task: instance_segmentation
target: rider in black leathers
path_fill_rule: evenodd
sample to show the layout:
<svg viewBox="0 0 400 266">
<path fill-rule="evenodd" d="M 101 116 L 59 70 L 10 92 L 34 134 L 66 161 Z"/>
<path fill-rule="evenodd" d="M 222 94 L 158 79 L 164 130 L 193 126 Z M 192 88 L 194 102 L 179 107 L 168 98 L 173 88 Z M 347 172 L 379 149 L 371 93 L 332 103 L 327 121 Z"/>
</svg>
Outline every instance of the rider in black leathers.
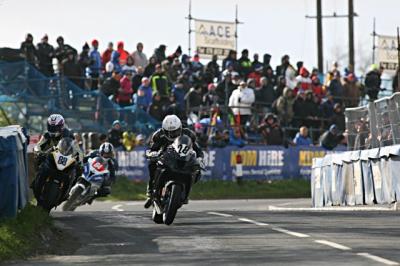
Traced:
<svg viewBox="0 0 400 266">
<path fill-rule="evenodd" d="M 162 125 L 162 128 L 153 133 L 149 145 L 148 154 L 154 153 L 155 154 L 159 154 L 163 152 L 167 146 L 171 145 L 176 138 L 181 135 L 186 135 L 191 138 L 193 145 L 193 149 L 196 153 L 197 159 L 200 165 L 204 165 L 202 160 L 204 156 L 202 150 L 196 141 L 196 136 L 194 132 L 187 128 L 183 128 L 180 120 L 177 116 L 173 115 L 169 115 L 164 118 Z M 155 174 L 157 167 L 156 161 L 150 160 L 148 165 L 149 173 L 149 180 L 146 194 L 148 198 L 145 203 L 145 208 L 150 208 L 152 201 L 152 193 L 154 185 L 154 180 Z M 196 182 L 200 177 L 198 175 Z"/>
</svg>

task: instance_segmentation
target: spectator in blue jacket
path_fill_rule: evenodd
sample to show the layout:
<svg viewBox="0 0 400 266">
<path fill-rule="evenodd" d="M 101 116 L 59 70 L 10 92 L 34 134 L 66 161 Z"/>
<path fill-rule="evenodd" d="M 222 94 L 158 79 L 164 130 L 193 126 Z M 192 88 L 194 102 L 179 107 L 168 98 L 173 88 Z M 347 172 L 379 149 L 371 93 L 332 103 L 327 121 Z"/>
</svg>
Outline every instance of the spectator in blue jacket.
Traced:
<svg viewBox="0 0 400 266">
<path fill-rule="evenodd" d="M 173 85 L 172 89 L 172 93 L 175 97 L 177 104 L 182 107 L 184 108 L 185 106 L 185 97 L 186 93 L 184 89 L 184 86 L 182 82 L 181 83 L 179 78 L 177 82 L 177 83 Z"/>
<path fill-rule="evenodd" d="M 100 71 L 102 66 L 101 56 L 98 50 L 99 44 L 99 42 L 95 39 L 94 39 L 91 44 L 92 44 L 92 48 L 89 54 L 92 64 L 89 66 L 88 71 L 88 75 L 91 79 L 92 83 L 91 84 L 91 89 L 94 90 L 98 89 L 99 79 L 100 75 Z"/>
<path fill-rule="evenodd" d="M 112 68 L 114 71 L 121 72 L 122 70 L 122 68 L 119 62 L 120 55 L 118 51 L 114 50 L 111 55 L 111 59 L 110 63 L 112 64 Z"/>
<path fill-rule="evenodd" d="M 133 100 L 136 105 L 146 111 L 152 102 L 153 95 L 152 94 L 152 87 L 150 86 L 150 82 L 149 78 L 145 77 L 143 77 L 141 86 L 139 86 L 137 93 L 133 95 Z"/>
<path fill-rule="evenodd" d="M 311 138 L 308 137 L 308 128 L 304 126 L 302 127 L 300 127 L 299 131 L 296 135 L 293 141 L 297 146 L 311 146 L 312 144 Z"/>
<path fill-rule="evenodd" d="M 240 129 L 241 128 L 237 127 L 230 131 L 230 133 L 229 144 L 232 145 L 236 146 L 241 147 L 245 146 L 245 142 L 240 131 Z"/>
</svg>

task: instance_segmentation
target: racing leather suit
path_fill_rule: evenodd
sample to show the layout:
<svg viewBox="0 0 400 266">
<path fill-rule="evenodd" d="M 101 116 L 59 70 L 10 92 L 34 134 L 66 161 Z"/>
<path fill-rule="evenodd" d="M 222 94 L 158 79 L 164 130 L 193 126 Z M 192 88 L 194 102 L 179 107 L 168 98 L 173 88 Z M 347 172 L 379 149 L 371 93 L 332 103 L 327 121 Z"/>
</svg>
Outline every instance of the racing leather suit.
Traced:
<svg viewBox="0 0 400 266">
<path fill-rule="evenodd" d="M 163 129 L 159 129 L 155 132 L 154 132 L 150 140 L 149 147 L 149 151 L 156 152 L 160 151 L 161 153 L 165 150 L 167 146 L 171 145 L 173 142 L 168 139 L 164 133 Z M 203 152 L 196 140 L 196 136 L 194 132 L 187 128 L 183 128 L 181 134 L 186 135 L 191 138 L 193 145 L 193 149 L 196 153 L 197 158 L 204 158 Z M 148 165 L 149 173 L 149 180 L 147 188 L 147 196 L 151 197 L 151 193 L 153 189 L 155 173 L 157 168 L 157 164 L 155 160 L 150 160 Z"/>
<path fill-rule="evenodd" d="M 115 182 L 116 178 L 116 177 L 115 173 L 118 168 L 118 166 L 117 161 L 113 158 L 108 160 L 108 169 L 110 173 L 110 175 L 108 179 L 104 181 L 101 187 L 97 192 L 97 197 L 103 197 L 109 195 L 111 192 L 111 184 Z M 83 158 L 83 163 L 86 164 L 89 158 L 101 157 L 99 150 L 94 150 L 91 152 Z"/>
</svg>

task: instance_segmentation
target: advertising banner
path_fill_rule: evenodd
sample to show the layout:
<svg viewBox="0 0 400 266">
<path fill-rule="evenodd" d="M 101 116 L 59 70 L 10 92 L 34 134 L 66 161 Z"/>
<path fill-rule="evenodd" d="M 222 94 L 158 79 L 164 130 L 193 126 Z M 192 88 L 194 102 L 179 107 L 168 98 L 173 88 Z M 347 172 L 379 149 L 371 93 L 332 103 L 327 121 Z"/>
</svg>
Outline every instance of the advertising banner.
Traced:
<svg viewBox="0 0 400 266">
<path fill-rule="evenodd" d="M 224 180 L 234 180 L 236 172 L 236 163 L 237 155 L 240 154 L 242 160 L 242 164 L 243 179 L 277 179 L 300 178 L 310 179 L 311 173 L 312 159 L 322 157 L 328 152 L 320 147 L 292 147 L 287 149 L 281 146 L 247 146 L 243 148 L 233 146 L 229 146 L 224 148 L 210 148 L 204 152 L 204 160 L 206 168 L 202 175 L 203 180 L 217 179 Z M 141 147 L 131 152 L 117 151 L 117 157 L 119 166 L 118 175 L 126 175 L 128 178 L 138 180 L 148 180 L 148 175 L 147 162 L 144 156 L 145 152 L 145 148 Z M 336 151 L 343 151 L 343 148 Z"/>
<path fill-rule="evenodd" d="M 227 56 L 230 50 L 236 50 L 236 42 L 235 38 L 236 30 L 236 24 L 233 22 L 228 22 L 205 20 L 201 20 L 195 19 L 195 41 L 196 49 L 201 58 L 211 58 L 214 54 L 223 57 Z"/>
<path fill-rule="evenodd" d="M 386 72 L 391 75 L 395 74 L 396 68 L 397 70 L 398 60 L 398 54 L 397 47 L 398 49 L 397 37 L 393 36 L 378 36 L 377 54 L 378 60 L 380 66 L 384 67 L 385 71 Z"/>
</svg>

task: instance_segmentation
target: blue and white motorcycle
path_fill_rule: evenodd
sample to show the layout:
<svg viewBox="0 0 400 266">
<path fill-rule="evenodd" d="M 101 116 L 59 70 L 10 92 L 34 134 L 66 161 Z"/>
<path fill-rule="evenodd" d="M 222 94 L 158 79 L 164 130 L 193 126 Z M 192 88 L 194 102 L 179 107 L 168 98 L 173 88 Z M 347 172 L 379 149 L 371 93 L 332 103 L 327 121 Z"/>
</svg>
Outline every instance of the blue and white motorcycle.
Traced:
<svg viewBox="0 0 400 266">
<path fill-rule="evenodd" d="M 79 178 L 77 182 L 72 188 L 70 192 L 70 197 L 63 206 L 63 211 L 74 211 L 78 207 L 87 203 L 91 203 L 96 196 L 99 190 L 102 186 L 105 180 L 110 179 L 110 173 L 108 169 L 108 163 L 103 158 L 99 157 L 89 158 L 87 162 L 84 167 L 84 172 L 83 176 Z"/>
</svg>

